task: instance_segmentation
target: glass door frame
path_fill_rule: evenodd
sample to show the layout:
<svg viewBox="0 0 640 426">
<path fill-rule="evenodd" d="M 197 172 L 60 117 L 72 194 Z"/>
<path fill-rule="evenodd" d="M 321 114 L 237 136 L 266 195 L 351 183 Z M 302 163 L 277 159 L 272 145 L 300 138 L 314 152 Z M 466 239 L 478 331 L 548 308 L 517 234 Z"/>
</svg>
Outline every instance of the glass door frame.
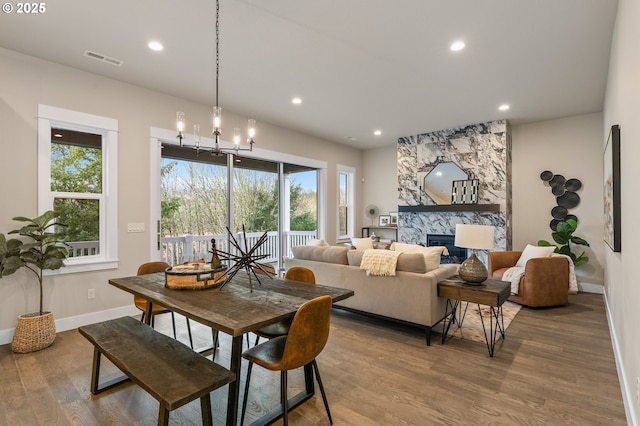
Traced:
<svg viewBox="0 0 640 426">
<path fill-rule="evenodd" d="M 318 238 L 326 239 L 326 221 L 327 213 L 326 209 L 327 191 L 327 162 L 280 152 L 254 147 L 252 152 L 243 152 L 241 156 L 274 162 L 278 164 L 278 187 L 280 192 L 279 197 L 278 233 L 280 242 L 278 260 L 280 267 L 284 266 L 285 244 L 283 233 L 285 219 L 283 213 L 287 207 L 283 195 L 285 190 L 284 163 L 294 164 L 317 169 L 318 173 L 317 186 L 317 226 Z M 160 225 L 161 215 L 161 173 L 162 143 L 175 144 L 176 131 L 153 127 L 150 128 L 149 163 L 149 259 L 154 260 L 162 260 L 161 243 L 161 229 Z M 233 155 L 227 155 L 228 187 L 227 207 L 228 215 L 227 222 L 230 229 L 234 229 L 233 218 Z M 201 137 L 202 146 L 207 147 L 213 146 L 214 142 L 213 138 Z M 224 147 L 232 147 L 232 143 L 224 141 L 220 144 Z"/>
</svg>

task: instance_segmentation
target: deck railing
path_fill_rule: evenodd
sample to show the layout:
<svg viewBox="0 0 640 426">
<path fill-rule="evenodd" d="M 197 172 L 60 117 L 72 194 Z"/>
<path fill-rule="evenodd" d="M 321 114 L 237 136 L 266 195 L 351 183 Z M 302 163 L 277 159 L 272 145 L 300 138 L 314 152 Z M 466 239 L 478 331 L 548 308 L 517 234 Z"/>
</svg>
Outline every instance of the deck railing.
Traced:
<svg viewBox="0 0 640 426">
<path fill-rule="evenodd" d="M 67 249 L 68 257 L 77 257 L 97 255 L 99 254 L 99 241 L 82 241 L 78 242 L 69 242 L 59 245 L 62 247 Z"/>
<path fill-rule="evenodd" d="M 218 234 L 214 235 L 185 235 L 177 237 L 161 237 L 162 260 L 172 265 L 200 259 L 211 260 L 212 239 L 215 239 L 217 250 L 237 254 L 235 248 L 229 243 L 227 234 Z M 277 231 L 267 232 L 267 241 L 255 251 L 256 255 L 269 255 L 259 261 L 263 263 L 274 263 L 278 261 L 279 244 Z M 306 245 L 309 239 L 317 237 L 317 231 L 287 231 L 285 235 L 284 257 L 292 256 L 291 248 L 300 245 Z M 65 242 L 69 257 L 79 257 L 99 254 L 99 241 L 86 241 L 82 242 Z M 234 234 L 235 241 L 246 251 L 246 247 L 253 247 L 264 233 L 258 232 L 246 233 L 246 242 L 243 233 Z"/>
<path fill-rule="evenodd" d="M 200 259 L 211 260 L 211 240 L 215 239 L 217 249 L 226 252 L 237 254 L 233 246 L 229 244 L 227 234 L 219 234 L 205 236 L 185 235 L 178 237 L 161 237 L 162 254 L 163 260 L 171 265 Z M 263 263 L 274 263 L 278 261 L 279 243 L 277 231 L 267 232 L 267 241 L 256 250 L 255 254 L 268 256 L 259 261 Z M 308 240 L 317 236 L 317 231 L 287 231 L 285 235 L 285 245 L 284 249 L 285 257 L 292 256 L 291 247 L 306 244 Z M 246 233 L 246 243 L 243 233 L 234 234 L 235 241 L 245 250 L 253 246 L 263 234 L 262 232 Z"/>
</svg>

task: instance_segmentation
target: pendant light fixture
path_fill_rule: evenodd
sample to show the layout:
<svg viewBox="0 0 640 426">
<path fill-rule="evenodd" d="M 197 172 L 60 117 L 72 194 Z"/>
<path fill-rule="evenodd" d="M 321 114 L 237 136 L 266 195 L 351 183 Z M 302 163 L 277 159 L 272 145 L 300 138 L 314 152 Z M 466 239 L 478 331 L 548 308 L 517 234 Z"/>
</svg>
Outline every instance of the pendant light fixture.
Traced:
<svg viewBox="0 0 640 426">
<path fill-rule="evenodd" d="M 219 51 L 220 29 L 220 13 L 219 0 L 216 0 L 216 23 L 215 27 L 216 41 L 216 66 L 215 89 L 215 105 L 213 108 L 213 134 L 215 142 L 214 147 L 200 147 L 199 125 L 194 125 L 195 144 L 189 145 L 183 143 L 186 120 L 184 112 L 176 112 L 178 137 L 181 147 L 188 147 L 196 149 L 198 155 L 202 151 L 208 152 L 212 155 L 219 156 L 227 153 L 231 153 L 237 155 L 241 151 L 252 151 L 255 142 L 254 138 L 256 133 L 256 122 L 253 118 L 248 120 L 247 135 L 246 142 L 248 146 L 241 146 L 241 128 L 234 128 L 233 139 L 234 148 L 223 148 L 219 145 L 221 134 L 222 109 L 219 105 L 219 78 L 220 58 Z"/>
</svg>

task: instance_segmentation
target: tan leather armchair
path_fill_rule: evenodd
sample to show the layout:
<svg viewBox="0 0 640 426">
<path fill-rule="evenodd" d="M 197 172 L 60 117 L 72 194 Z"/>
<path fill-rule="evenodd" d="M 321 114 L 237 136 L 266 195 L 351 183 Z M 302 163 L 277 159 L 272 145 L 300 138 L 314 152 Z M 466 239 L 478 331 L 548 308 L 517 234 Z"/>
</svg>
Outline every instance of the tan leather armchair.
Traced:
<svg viewBox="0 0 640 426">
<path fill-rule="evenodd" d="M 529 307 L 543 307 L 563 305 L 568 304 L 569 276 L 569 263 L 568 258 L 553 256 L 542 258 L 532 258 L 525 264 L 525 271 L 519 282 L 518 294 L 510 296 L 509 300 Z M 515 266 L 522 253 L 521 251 L 504 251 L 500 252 L 488 252 L 488 274 L 490 279 L 501 280 L 506 270 L 511 267 Z"/>
</svg>

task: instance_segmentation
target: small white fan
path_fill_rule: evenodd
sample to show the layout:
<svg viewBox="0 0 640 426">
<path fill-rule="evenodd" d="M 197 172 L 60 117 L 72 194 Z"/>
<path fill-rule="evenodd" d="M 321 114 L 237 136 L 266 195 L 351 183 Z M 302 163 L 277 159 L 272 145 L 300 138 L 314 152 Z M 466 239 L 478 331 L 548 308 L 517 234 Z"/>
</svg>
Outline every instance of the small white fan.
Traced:
<svg viewBox="0 0 640 426">
<path fill-rule="evenodd" d="M 374 223 L 374 219 L 378 217 L 379 211 L 378 207 L 374 205 L 368 205 L 365 210 L 366 215 L 370 218 L 372 222 L 372 227 Z"/>
</svg>

